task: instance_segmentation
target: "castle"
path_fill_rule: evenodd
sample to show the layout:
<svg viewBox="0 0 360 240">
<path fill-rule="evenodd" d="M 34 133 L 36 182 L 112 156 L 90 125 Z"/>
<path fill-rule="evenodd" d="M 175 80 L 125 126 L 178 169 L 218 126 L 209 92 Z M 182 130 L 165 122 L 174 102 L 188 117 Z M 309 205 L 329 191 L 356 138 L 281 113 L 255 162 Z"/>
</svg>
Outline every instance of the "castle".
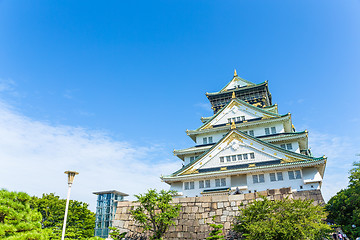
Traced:
<svg viewBox="0 0 360 240">
<path fill-rule="evenodd" d="M 292 192 L 315 190 L 320 190 L 326 163 L 326 157 L 313 157 L 308 146 L 308 134 L 307 130 L 299 132 L 295 130 L 290 113 L 282 115 L 278 113 L 278 104 L 272 104 L 272 97 L 269 90 L 267 81 L 259 84 L 255 84 L 239 77 L 235 71 L 232 79 L 220 92 L 205 93 L 211 104 L 214 116 L 200 118 L 203 124 L 195 130 L 186 130 L 187 135 L 195 142 L 195 146 L 179 150 L 174 150 L 174 154 L 183 161 L 183 167 L 177 171 L 167 176 L 162 176 L 162 180 L 170 185 L 170 189 L 178 192 L 178 197 L 197 197 L 211 195 L 226 195 L 246 193 L 253 193 L 270 189 L 290 188 Z"/>
</svg>

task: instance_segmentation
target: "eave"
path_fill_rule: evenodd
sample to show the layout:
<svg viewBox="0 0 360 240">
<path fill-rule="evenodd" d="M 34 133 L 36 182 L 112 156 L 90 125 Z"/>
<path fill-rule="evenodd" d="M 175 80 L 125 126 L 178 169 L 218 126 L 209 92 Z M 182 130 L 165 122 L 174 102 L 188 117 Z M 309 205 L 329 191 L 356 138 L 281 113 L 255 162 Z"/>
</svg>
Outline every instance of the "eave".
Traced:
<svg viewBox="0 0 360 240">
<path fill-rule="evenodd" d="M 223 94 L 225 94 L 231 92 L 243 90 L 250 89 L 262 86 L 266 86 L 267 85 L 267 81 L 264 82 L 259 84 L 248 85 L 240 88 L 236 88 L 227 90 L 224 89 L 231 83 L 232 79 L 223 89 L 217 92 L 208 93 L 207 91 L 206 96 L 208 97 Z"/>
<path fill-rule="evenodd" d="M 236 127 L 240 130 L 253 126 L 266 125 L 270 123 L 281 122 L 289 123 L 283 127 L 286 127 L 285 131 L 287 132 L 291 132 L 291 115 L 289 112 L 288 114 L 280 116 L 281 117 L 268 118 L 264 118 L 258 119 L 255 121 L 247 120 L 249 121 L 242 121 L 238 123 L 236 123 Z M 188 136 L 190 136 L 193 141 L 196 141 L 196 136 L 200 134 L 216 132 L 220 132 L 230 130 L 231 128 L 230 124 L 222 124 L 220 125 L 215 125 L 211 128 L 192 130 L 187 130 L 186 132 Z"/>
<path fill-rule="evenodd" d="M 228 103 L 219 111 L 214 115 L 206 122 L 197 129 L 198 130 L 206 128 L 211 127 L 211 124 L 212 120 L 219 116 L 228 106 L 229 108 L 236 105 L 236 104 L 243 105 L 247 108 L 251 109 L 256 112 L 260 112 L 268 118 L 274 117 L 278 117 L 282 116 L 277 113 L 271 112 L 255 106 L 237 98 L 234 98 Z M 247 120 L 250 121 L 252 120 Z"/>
<path fill-rule="evenodd" d="M 300 147 L 301 150 L 305 150 L 308 149 L 307 141 L 308 137 L 306 129 L 305 131 L 301 132 L 285 133 L 281 133 L 269 135 L 259 136 L 255 137 L 260 139 L 263 141 L 274 144 L 285 143 L 292 141 L 304 142 Z M 191 155 L 199 153 L 203 153 L 208 150 L 213 146 L 211 145 L 207 145 L 209 146 L 196 146 L 184 149 L 174 150 L 174 155 L 178 157 L 183 160 L 186 155 Z"/>
<path fill-rule="evenodd" d="M 213 178 L 220 177 L 237 175 L 244 174 L 274 171 L 276 171 L 288 169 L 292 169 L 302 167 L 312 167 L 316 166 L 320 168 L 319 169 L 321 176 L 323 177 L 325 165 L 327 159 L 324 157 L 320 158 L 306 161 L 302 161 L 285 163 L 276 164 L 268 166 L 250 167 L 242 169 L 226 170 L 219 171 L 213 172 L 195 173 L 184 175 L 167 176 L 163 176 L 161 179 L 167 183 L 188 180 L 194 180 L 208 178 Z"/>
<path fill-rule="evenodd" d="M 172 176 L 183 174 L 191 170 L 194 166 L 198 165 L 198 163 L 201 165 L 204 157 L 209 153 L 210 153 L 214 150 L 221 144 L 225 141 L 229 141 L 230 137 L 234 138 L 239 137 L 245 139 L 246 139 L 246 141 L 254 142 L 260 145 L 264 145 L 265 146 L 273 151 L 278 152 L 282 154 L 288 158 L 283 160 L 288 163 L 290 158 L 290 162 L 312 161 L 315 160 L 319 159 L 323 159 L 326 157 L 324 156 L 321 158 L 316 158 L 305 155 L 287 150 L 267 142 L 261 140 L 255 137 L 253 137 L 242 132 L 237 129 L 233 129 L 224 136 L 220 141 L 215 144 L 208 150 L 197 158 L 198 159 L 188 164 L 182 168 L 172 174 Z"/>
</svg>

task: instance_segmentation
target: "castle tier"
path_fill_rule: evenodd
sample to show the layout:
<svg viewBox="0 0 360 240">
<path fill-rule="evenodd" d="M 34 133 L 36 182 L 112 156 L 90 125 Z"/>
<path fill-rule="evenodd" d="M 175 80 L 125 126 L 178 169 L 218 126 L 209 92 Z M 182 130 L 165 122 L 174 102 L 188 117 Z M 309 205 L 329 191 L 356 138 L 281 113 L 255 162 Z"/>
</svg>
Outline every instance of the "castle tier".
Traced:
<svg viewBox="0 0 360 240">
<path fill-rule="evenodd" d="M 272 189 L 286 188 L 291 187 L 292 191 L 302 191 L 320 189 L 326 164 L 325 156 L 317 158 L 313 157 L 308 147 L 308 131 L 296 132 L 291 119 L 291 114 L 280 115 L 276 104 L 272 106 L 272 99 L 268 87 L 267 81 L 260 84 L 254 84 L 237 76 L 236 71 L 233 78 L 221 91 L 214 93 L 206 93 L 214 111 L 214 116 L 201 118 L 203 125 L 195 130 L 187 130 L 187 135 L 195 142 L 196 146 L 185 149 L 174 150 L 174 154 L 184 162 L 182 168 L 168 176 L 162 176 L 162 180 L 171 185 L 170 189 L 177 191 L 179 197 L 190 197 L 210 195 L 248 193 Z"/>
</svg>

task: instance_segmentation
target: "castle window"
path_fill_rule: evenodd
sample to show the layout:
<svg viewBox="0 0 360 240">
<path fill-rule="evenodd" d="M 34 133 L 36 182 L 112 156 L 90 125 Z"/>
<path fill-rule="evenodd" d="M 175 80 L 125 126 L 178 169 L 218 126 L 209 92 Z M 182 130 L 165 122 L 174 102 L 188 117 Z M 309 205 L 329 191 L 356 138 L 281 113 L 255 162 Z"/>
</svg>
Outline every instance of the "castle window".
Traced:
<svg viewBox="0 0 360 240">
<path fill-rule="evenodd" d="M 226 186 L 226 178 L 223 178 L 219 179 L 215 179 L 215 186 L 217 187 Z"/>
<path fill-rule="evenodd" d="M 199 181 L 199 188 L 204 188 L 204 181 L 202 180 L 203 181 Z"/>
<path fill-rule="evenodd" d="M 227 179 L 224 178 L 220 179 L 221 186 L 226 186 L 226 180 Z"/>
<path fill-rule="evenodd" d="M 231 123 L 231 118 L 228 118 L 228 123 L 232 124 Z"/>
<path fill-rule="evenodd" d="M 276 181 L 276 177 L 275 173 L 270 173 L 270 181 L 272 182 Z"/>
<path fill-rule="evenodd" d="M 213 138 L 211 137 L 209 137 L 208 140 L 209 143 L 213 143 Z"/>
<path fill-rule="evenodd" d="M 246 134 L 248 134 L 248 131 L 242 131 Z"/>
<path fill-rule="evenodd" d="M 243 159 L 246 160 L 248 159 L 248 154 L 243 154 Z"/>
<path fill-rule="evenodd" d="M 285 144 L 281 144 L 280 147 L 284 149 L 286 149 L 286 145 Z"/>
<path fill-rule="evenodd" d="M 265 182 L 264 174 L 260 174 L 258 175 L 252 175 L 253 179 L 253 183 L 261 183 Z"/>
<path fill-rule="evenodd" d="M 203 144 L 207 144 L 207 138 L 205 138 L 207 137 L 203 138 Z"/>
<path fill-rule="evenodd" d="M 254 153 L 250 153 L 250 159 L 255 159 L 255 157 Z"/>
<path fill-rule="evenodd" d="M 215 179 L 215 185 L 216 187 L 220 187 L 220 179 Z"/>
<path fill-rule="evenodd" d="M 195 157 L 193 156 L 190 157 L 190 162 L 194 161 L 195 159 Z"/>
<path fill-rule="evenodd" d="M 242 120 L 241 119 L 240 117 L 236 117 L 236 118 L 238 122 Z"/>
<path fill-rule="evenodd" d="M 240 154 L 241 155 L 237 155 L 237 157 L 239 161 L 242 160 L 242 155 Z"/>
<path fill-rule="evenodd" d="M 184 188 L 185 190 L 194 189 L 195 186 L 194 182 L 185 182 L 184 184 Z"/>
<path fill-rule="evenodd" d="M 254 136 L 254 130 L 249 130 L 249 134 L 250 136 Z"/>
<path fill-rule="evenodd" d="M 288 171 L 289 179 L 292 180 L 297 179 L 301 179 L 301 174 L 300 170 L 295 170 L 297 171 Z"/>
<path fill-rule="evenodd" d="M 231 162 L 231 157 L 230 156 L 226 156 L 226 158 L 227 162 Z"/>
<path fill-rule="evenodd" d="M 294 149 L 292 148 L 292 144 L 290 143 L 289 143 L 285 145 L 287 146 L 285 147 L 289 150 L 290 150 Z"/>
<path fill-rule="evenodd" d="M 220 162 L 223 163 L 224 163 L 224 157 L 220 157 Z"/>
<path fill-rule="evenodd" d="M 244 121 L 245 121 L 245 116 L 241 116 L 241 120 Z"/>
<path fill-rule="evenodd" d="M 270 133 L 270 129 L 269 128 L 265 128 L 265 135 L 269 135 Z"/>
<path fill-rule="evenodd" d="M 210 188 L 211 184 L 210 186 L 210 180 L 205 180 L 205 186 L 206 188 Z"/>
<path fill-rule="evenodd" d="M 232 157 L 232 161 L 236 161 L 236 155 L 232 155 L 234 156 L 230 156 Z"/>
<path fill-rule="evenodd" d="M 276 128 L 275 127 L 271 127 L 271 133 L 274 134 L 276 133 Z"/>
<path fill-rule="evenodd" d="M 283 179 L 283 177 L 282 172 L 278 172 L 276 173 L 270 173 L 270 180 L 271 182 L 276 181 L 282 181 Z"/>
</svg>

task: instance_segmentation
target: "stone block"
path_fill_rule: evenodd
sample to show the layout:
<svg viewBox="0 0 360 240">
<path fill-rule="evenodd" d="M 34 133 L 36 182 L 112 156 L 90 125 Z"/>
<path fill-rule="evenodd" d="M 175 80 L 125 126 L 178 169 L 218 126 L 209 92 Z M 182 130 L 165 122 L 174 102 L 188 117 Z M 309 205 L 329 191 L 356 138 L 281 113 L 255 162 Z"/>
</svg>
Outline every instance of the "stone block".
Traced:
<svg viewBox="0 0 360 240">
<path fill-rule="evenodd" d="M 177 204 L 180 202 L 180 198 L 173 198 L 172 201 L 172 203 Z"/>
<path fill-rule="evenodd" d="M 250 200 L 255 199 L 255 194 L 253 193 L 247 193 L 246 195 L 245 193 L 245 198 L 246 200 Z"/>
<path fill-rule="evenodd" d="M 227 220 L 227 216 L 221 216 L 220 220 L 221 222 L 225 222 Z"/>
<path fill-rule="evenodd" d="M 224 207 L 228 207 L 230 205 L 229 201 L 225 201 L 227 202 L 224 202 Z"/>
<path fill-rule="evenodd" d="M 194 213 L 196 213 L 197 212 L 199 208 L 196 206 L 195 207 L 191 207 L 192 209 L 190 210 Z"/>
<path fill-rule="evenodd" d="M 204 202 L 203 204 L 202 202 L 202 207 L 206 208 L 209 207 L 210 207 L 210 203 L 208 202 Z"/>
<path fill-rule="evenodd" d="M 207 202 L 207 203 L 212 202 L 212 196 L 202 196 L 204 197 L 200 197 L 196 199 L 196 202 L 204 203 Z"/>
<path fill-rule="evenodd" d="M 219 209 L 224 207 L 224 203 L 222 202 L 218 202 L 217 205 L 218 210 Z"/>
<path fill-rule="evenodd" d="M 256 197 L 258 198 L 262 196 L 266 196 L 265 197 L 268 195 L 267 191 L 260 191 L 256 193 Z"/>
<path fill-rule="evenodd" d="M 215 202 L 228 201 L 228 195 L 220 195 L 216 196 L 217 195 L 213 196 L 212 197 L 212 202 Z"/>
<path fill-rule="evenodd" d="M 222 215 L 222 211 L 223 213 L 222 209 L 217 209 L 215 212 L 215 214 L 219 216 L 220 215 Z"/>
<path fill-rule="evenodd" d="M 231 207 L 235 207 L 236 206 L 236 202 L 235 201 L 231 201 L 230 203 Z"/>
<path fill-rule="evenodd" d="M 229 222 L 225 222 L 224 225 L 224 229 L 229 230 L 231 227 L 231 223 Z"/>
</svg>

